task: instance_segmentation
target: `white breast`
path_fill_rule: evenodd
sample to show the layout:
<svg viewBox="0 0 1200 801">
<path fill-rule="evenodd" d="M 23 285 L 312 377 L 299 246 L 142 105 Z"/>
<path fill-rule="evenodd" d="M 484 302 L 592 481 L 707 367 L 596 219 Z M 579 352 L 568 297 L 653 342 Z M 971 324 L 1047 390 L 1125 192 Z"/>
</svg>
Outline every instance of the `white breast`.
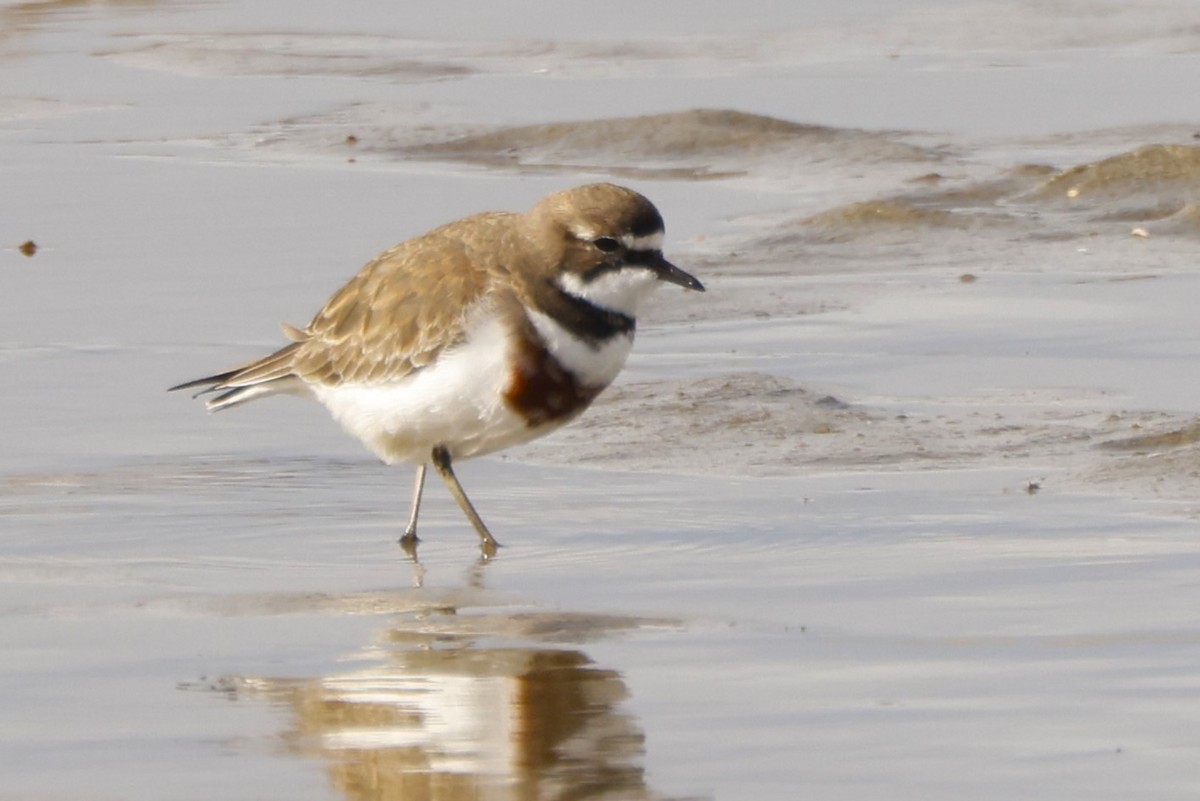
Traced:
<svg viewBox="0 0 1200 801">
<path fill-rule="evenodd" d="M 445 445 L 456 459 L 486 454 L 530 439 L 543 432 L 530 430 L 523 418 L 504 405 L 503 393 L 511 381 L 510 354 L 513 347 L 511 331 L 496 314 L 484 310 L 470 327 L 465 343 L 443 354 L 433 363 L 394 383 L 311 387 L 314 393 L 343 427 L 387 463 L 427 461 L 434 446 Z"/>
<path fill-rule="evenodd" d="M 597 347 L 579 339 L 552 317 L 535 310 L 528 310 L 528 316 L 551 354 L 584 385 L 593 388 L 604 388 L 614 380 L 624 365 L 633 345 L 633 333 L 615 336 Z"/>
<path fill-rule="evenodd" d="M 508 407 L 503 396 L 511 384 L 515 334 L 499 315 L 482 308 L 468 326 L 468 336 L 462 344 L 441 354 L 435 362 L 395 382 L 374 384 L 312 385 L 313 393 L 347 431 L 387 463 L 428 461 L 433 447 L 445 445 L 456 459 L 482 455 L 531 440 L 556 428 L 556 423 L 531 429 L 524 417 Z M 633 343 L 633 332 L 616 336 L 596 347 L 578 338 L 553 318 L 532 309 L 526 312 L 550 354 L 584 386 L 600 390 L 612 382 L 625 364 Z"/>
</svg>

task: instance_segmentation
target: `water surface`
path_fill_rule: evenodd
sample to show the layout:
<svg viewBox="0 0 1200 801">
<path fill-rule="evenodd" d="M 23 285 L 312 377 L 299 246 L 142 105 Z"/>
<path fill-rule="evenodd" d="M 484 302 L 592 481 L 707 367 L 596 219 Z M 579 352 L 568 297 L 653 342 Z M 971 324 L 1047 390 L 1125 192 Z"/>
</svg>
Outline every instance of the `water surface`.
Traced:
<svg viewBox="0 0 1200 801">
<path fill-rule="evenodd" d="M 1191 3 L 859 3 L 618 5 L 591 20 L 570 4 L 481 6 L 469 36 L 455 8 L 399 13 L 369 2 L 313 10 L 261 2 L 0 2 L 0 378 L 0 607 L 6 643 L 0 662 L 0 799 L 657 798 L 1192 798 L 1200 785 L 1196 510 L 1198 125 L 1194 102 L 1200 48 Z M 646 315 L 628 371 L 579 423 L 521 450 L 463 465 L 460 476 L 506 548 L 486 564 L 452 500 L 431 485 L 418 564 L 397 548 L 411 475 L 377 465 L 315 407 L 283 399 L 212 417 L 164 387 L 264 353 L 372 255 L 437 223 L 485 209 L 521 209 L 549 190 L 600 178 L 628 183 L 654 198 L 669 223 L 668 254 L 710 287 L 703 297 L 664 290 Z"/>
</svg>

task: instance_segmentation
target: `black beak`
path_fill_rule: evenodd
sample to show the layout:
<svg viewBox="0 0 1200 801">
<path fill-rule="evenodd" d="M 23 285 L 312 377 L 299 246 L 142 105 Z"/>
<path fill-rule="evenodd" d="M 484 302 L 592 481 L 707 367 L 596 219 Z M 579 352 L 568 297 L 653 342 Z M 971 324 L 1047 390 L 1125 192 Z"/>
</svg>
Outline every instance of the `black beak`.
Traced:
<svg viewBox="0 0 1200 801">
<path fill-rule="evenodd" d="M 654 260 L 652 266 L 659 280 L 678 285 L 687 289 L 704 292 L 705 288 L 698 279 L 669 262 L 659 254 Z"/>
</svg>

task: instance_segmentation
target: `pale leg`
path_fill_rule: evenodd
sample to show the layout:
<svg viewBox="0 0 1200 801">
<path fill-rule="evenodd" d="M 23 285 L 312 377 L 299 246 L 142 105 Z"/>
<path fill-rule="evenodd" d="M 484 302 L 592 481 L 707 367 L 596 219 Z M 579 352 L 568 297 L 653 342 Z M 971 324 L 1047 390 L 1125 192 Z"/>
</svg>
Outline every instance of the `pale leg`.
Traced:
<svg viewBox="0 0 1200 801">
<path fill-rule="evenodd" d="M 452 469 L 452 461 L 449 453 L 442 445 L 433 449 L 431 457 L 435 468 L 447 485 L 458 504 L 476 530 L 481 540 L 481 547 L 487 557 L 494 555 L 499 543 L 495 540 L 468 498 Z"/>
<path fill-rule="evenodd" d="M 416 533 L 416 529 L 426 471 L 426 464 L 422 463 L 417 468 L 413 492 L 410 517 L 403 536 L 399 542 L 407 548 L 414 547 L 418 540 Z"/>
</svg>

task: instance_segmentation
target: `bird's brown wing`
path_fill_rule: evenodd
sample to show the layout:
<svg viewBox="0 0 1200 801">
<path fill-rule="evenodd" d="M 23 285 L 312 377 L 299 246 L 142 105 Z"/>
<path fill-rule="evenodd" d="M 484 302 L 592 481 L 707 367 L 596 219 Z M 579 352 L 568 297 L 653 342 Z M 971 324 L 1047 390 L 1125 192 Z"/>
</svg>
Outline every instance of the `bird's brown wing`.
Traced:
<svg viewBox="0 0 1200 801">
<path fill-rule="evenodd" d="M 511 236 L 513 214 L 484 214 L 450 224 L 395 247 L 374 259 L 330 299 L 302 333 L 304 339 L 294 344 L 288 358 L 290 372 L 308 382 L 335 385 L 346 383 L 377 383 L 396 380 L 432 362 L 441 351 L 463 340 L 466 311 L 488 292 L 493 273 L 489 269 L 489 256 Z"/>
</svg>

